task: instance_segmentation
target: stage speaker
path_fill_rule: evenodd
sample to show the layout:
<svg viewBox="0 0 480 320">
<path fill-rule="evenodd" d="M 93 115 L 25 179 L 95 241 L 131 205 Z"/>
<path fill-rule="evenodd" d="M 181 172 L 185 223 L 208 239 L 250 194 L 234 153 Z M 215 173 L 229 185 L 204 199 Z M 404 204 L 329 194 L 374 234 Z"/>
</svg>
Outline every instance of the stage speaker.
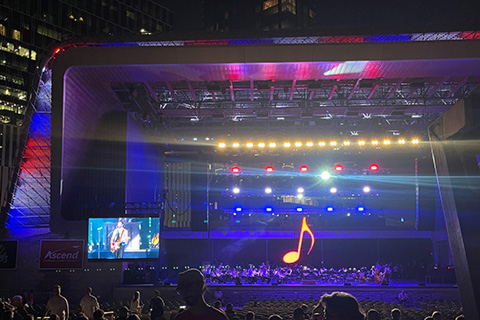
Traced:
<svg viewBox="0 0 480 320">
<path fill-rule="evenodd" d="M 207 177 L 208 164 L 206 162 L 199 161 L 195 162 L 192 162 L 191 169 L 191 231 L 207 231 L 207 205 L 208 207 L 207 198 L 207 182 L 208 184 Z"/>
</svg>

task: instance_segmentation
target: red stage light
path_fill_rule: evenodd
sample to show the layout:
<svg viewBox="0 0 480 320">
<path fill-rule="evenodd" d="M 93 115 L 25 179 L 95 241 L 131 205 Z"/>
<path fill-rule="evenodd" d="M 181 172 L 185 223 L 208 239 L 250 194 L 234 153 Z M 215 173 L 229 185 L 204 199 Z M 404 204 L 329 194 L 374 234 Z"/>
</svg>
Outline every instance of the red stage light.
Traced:
<svg viewBox="0 0 480 320">
<path fill-rule="evenodd" d="M 60 52 L 61 48 L 57 48 L 54 50 L 54 54 L 56 54 Z"/>
<path fill-rule="evenodd" d="M 370 166 L 370 170 L 373 171 L 377 171 L 379 168 L 377 164 L 371 164 Z"/>
<path fill-rule="evenodd" d="M 240 168 L 235 166 L 236 167 L 232 167 L 231 170 L 232 173 L 236 174 L 240 172 Z"/>
<path fill-rule="evenodd" d="M 273 168 L 272 166 L 267 166 L 265 169 L 267 173 L 272 173 L 274 169 Z"/>
<path fill-rule="evenodd" d="M 300 171 L 303 172 L 307 172 L 308 170 L 308 166 L 304 165 L 300 167 Z"/>
<path fill-rule="evenodd" d="M 335 170 L 336 172 L 340 172 L 343 171 L 343 166 L 339 164 L 335 165 Z"/>
</svg>

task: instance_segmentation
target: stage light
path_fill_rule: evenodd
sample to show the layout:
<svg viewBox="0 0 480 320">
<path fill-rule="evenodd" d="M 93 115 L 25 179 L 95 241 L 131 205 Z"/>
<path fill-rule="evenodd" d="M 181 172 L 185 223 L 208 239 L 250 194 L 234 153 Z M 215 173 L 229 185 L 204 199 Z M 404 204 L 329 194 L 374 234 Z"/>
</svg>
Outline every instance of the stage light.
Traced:
<svg viewBox="0 0 480 320">
<path fill-rule="evenodd" d="M 264 148 L 265 147 L 265 143 L 264 142 L 260 142 L 259 144 L 258 142 L 258 147 L 260 148 Z"/>
<path fill-rule="evenodd" d="M 343 171 L 343 166 L 339 164 L 336 164 L 334 168 L 336 172 L 340 172 Z"/>
<path fill-rule="evenodd" d="M 366 142 L 363 140 L 359 140 L 358 143 L 359 146 L 365 146 Z"/>
<path fill-rule="evenodd" d="M 377 164 L 371 164 L 370 166 L 370 170 L 373 171 L 378 171 L 379 167 Z"/>
<path fill-rule="evenodd" d="M 320 176 L 322 180 L 328 180 L 330 177 L 330 173 L 327 171 L 323 171 L 325 172 L 322 172 Z"/>
<path fill-rule="evenodd" d="M 236 194 L 240 193 L 240 188 L 236 187 L 235 186 L 232 190 L 233 193 Z"/>
<path fill-rule="evenodd" d="M 365 207 L 361 206 L 358 206 L 357 209 L 358 212 L 364 212 L 365 211 Z"/>
<path fill-rule="evenodd" d="M 347 213 L 347 216 L 350 217 L 352 215 L 349 213 Z"/>
<path fill-rule="evenodd" d="M 239 148 L 240 146 L 241 145 L 237 142 L 234 142 L 232 145 L 233 148 Z"/>
<path fill-rule="evenodd" d="M 334 210 L 335 209 L 331 206 L 327 206 L 326 209 L 327 212 L 333 212 Z"/>
<path fill-rule="evenodd" d="M 270 142 L 269 145 L 270 148 L 275 148 L 276 147 L 276 143 L 274 142 Z"/>
<path fill-rule="evenodd" d="M 247 144 L 246 142 L 246 147 L 249 148 L 253 148 L 254 144 L 252 142 L 248 142 Z"/>
<path fill-rule="evenodd" d="M 330 187 L 330 193 L 334 194 L 338 192 L 336 191 L 338 191 L 336 187 L 332 187 L 331 189 Z"/>
<path fill-rule="evenodd" d="M 371 141 L 371 144 L 374 145 L 378 145 L 379 144 L 378 140 L 375 139 Z"/>
<path fill-rule="evenodd" d="M 303 208 L 301 207 L 297 207 L 296 210 L 298 212 L 303 212 Z"/>
<path fill-rule="evenodd" d="M 233 216 L 236 216 L 238 214 L 235 212 L 233 212 Z"/>
<path fill-rule="evenodd" d="M 330 144 L 330 146 L 334 147 L 337 146 L 337 141 L 331 141 Z"/>
<path fill-rule="evenodd" d="M 346 146 L 350 146 L 351 144 L 352 143 L 348 140 L 344 140 L 346 141 L 343 141 L 343 145 Z"/>
<path fill-rule="evenodd" d="M 271 166 L 267 166 L 265 169 L 267 173 L 272 173 L 274 170 L 275 169 Z"/>
<path fill-rule="evenodd" d="M 297 193 L 301 194 L 304 193 L 304 188 L 303 187 L 299 187 L 298 189 L 297 187 Z"/>
<path fill-rule="evenodd" d="M 326 146 L 326 142 L 325 141 L 321 141 L 317 144 L 321 147 L 325 147 Z"/>
<path fill-rule="evenodd" d="M 272 192 L 272 188 L 268 187 L 265 188 L 265 193 L 267 194 L 271 194 Z"/>
<path fill-rule="evenodd" d="M 197 137 L 193 137 L 192 139 L 193 141 L 197 141 L 199 139 Z"/>
<path fill-rule="evenodd" d="M 242 210 L 242 207 L 235 207 L 235 211 L 238 212 L 242 212 L 243 208 Z"/>
<path fill-rule="evenodd" d="M 385 139 L 383 142 L 384 145 L 390 145 L 391 143 L 392 142 L 388 139 Z"/>
<path fill-rule="evenodd" d="M 304 172 L 303 173 L 308 171 L 308 166 L 304 165 L 300 167 L 300 172 Z"/>
<path fill-rule="evenodd" d="M 240 172 L 240 168 L 235 166 L 236 167 L 232 167 L 231 170 L 232 173 L 237 174 Z"/>
<path fill-rule="evenodd" d="M 302 146 L 302 142 L 297 141 L 297 142 L 294 143 L 295 147 L 301 147 Z"/>
<path fill-rule="evenodd" d="M 412 138 L 412 144 L 419 144 L 420 140 L 418 138 L 414 138 L 413 140 Z"/>
<path fill-rule="evenodd" d="M 265 210 L 267 212 L 272 212 L 273 210 L 273 208 L 271 207 L 266 207 Z"/>
<path fill-rule="evenodd" d="M 313 142 L 312 141 L 308 141 L 307 143 L 306 141 L 306 146 L 309 147 L 313 147 Z"/>
<path fill-rule="evenodd" d="M 284 142 L 283 145 L 283 147 L 288 148 L 292 147 L 291 146 L 291 143 L 289 142 Z"/>
<path fill-rule="evenodd" d="M 363 192 L 365 193 L 369 193 L 371 190 L 372 189 L 368 186 L 364 186 L 363 188 Z"/>
<path fill-rule="evenodd" d="M 226 147 L 226 144 L 224 142 L 220 142 L 218 145 L 218 148 L 222 149 Z"/>
<path fill-rule="evenodd" d="M 404 145 L 406 143 L 405 139 L 402 138 L 398 140 L 398 143 Z"/>
<path fill-rule="evenodd" d="M 402 217 L 400 220 L 402 223 L 406 220 Z"/>
<path fill-rule="evenodd" d="M 303 194 L 297 194 L 296 198 L 297 196 L 297 199 L 302 199 L 303 198 Z"/>
</svg>

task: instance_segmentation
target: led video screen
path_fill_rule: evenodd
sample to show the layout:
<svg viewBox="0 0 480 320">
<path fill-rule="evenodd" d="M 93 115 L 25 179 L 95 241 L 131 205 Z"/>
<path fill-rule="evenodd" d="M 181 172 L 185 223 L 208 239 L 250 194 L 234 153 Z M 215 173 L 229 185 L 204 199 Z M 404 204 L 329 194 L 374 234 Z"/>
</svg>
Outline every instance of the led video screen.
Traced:
<svg viewBox="0 0 480 320">
<path fill-rule="evenodd" d="M 124 259 L 128 260 L 135 259 L 154 259 L 159 257 L 159 217 L 123 217 L 121 218 L 90 218 L 88 232 L 88 259 L 94 260 L 99 259 L 103 260 L 108 259 Z"/>
</svg>

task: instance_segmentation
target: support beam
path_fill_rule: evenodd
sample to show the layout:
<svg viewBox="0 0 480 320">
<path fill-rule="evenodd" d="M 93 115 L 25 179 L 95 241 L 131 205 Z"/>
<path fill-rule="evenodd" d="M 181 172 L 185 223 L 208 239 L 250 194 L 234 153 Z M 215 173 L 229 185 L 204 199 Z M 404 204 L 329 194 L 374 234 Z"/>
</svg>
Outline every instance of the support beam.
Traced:
<svg viewBox="0 0 480 320">
<path fill-rule="evenodd" d="M 250 101 L 252 101 L 253 103 L 254 99 L 254 81 L 252 80 L 250 80 Z"/>
<path fill-rule="evenodd" d="M 361 79 L 362 78 L 358 79 L 351 91 L 348 97 L 348 101 L 349 100 L 353 97 L 354 93 L 358 87 L 360 83 Z"/>
<path fill-rule="evenodd" d="M 335 92 L 338 86 L 336 84 L 334 85 L 333 85 L 332 89 L 328 98 L 328 100 L 331 100 L 332 99 Z"/>
<path fill-rule="evenodd" d="M 173 88 L 169 82 L 165 82 L 167 86 L 167 87 L 169 90 L 173 100 L 175 101 L 179 101 L 177 99 L 177 97 Z"/>
<path fill-rule="evenodd" d="M 444 77 L 439 81 L 437 85 L 432 88 L 431 89 L 427 95 L 427 99 L 428 98 L 432 97 L 435 93 L 448 79 L 448 77 Z"/>
<path fill-rule="evenodd" d="M 387 97 L 387 99 L 391 99 L 394 95 L 397 90 L 401 85 L 402 82 L 406 80 L 405 79 L 404 77 L 403 79 L 399 80 L 396 85 L 392 88 Z"/>
<path fill-rule="evenodd" d="M 233 102 L 235 101 L 235 97 L 233 85 L 233 83 L 230 79 L 230 87 L 229 85 L 231 100 Z"/>
<path fill-rule="evenodd" d="M 292 87 L 291 85 L 289 100 L 291 101 L 293 99 L 295 87 L 296 85 L 296 80 L 293 80 L 292 83 Z"/>
<path fill-rule="evenodd" d="M 193 89 L 191 82 L 187 80 L 187 84 L 190 91 L 191 96 L 193 100 L 194 101 L 196 102 L 197 101 L 197 97 L 194 90 Z"/>
<path fill-rule="evenodd" d="M 377 89 L 378 89 L 380 85 L 379 84 L 375 84 L 368 96 L 367 99 L 368 100 L 370 100 L 373 95 Z"/>
<path fill-rule="evenodd" d="M 274 87 L 273 82 L 270 88 L 270 101 L 273 101 L 274 93 Z"/>
<path fill-rule="evenodd" d="M 308 100 L 312 100 L 315 93 L 315 90 L 310 90 L 310 92 Z"/>
<path fill-rule="evenodd" d="M 159 103 L 159 100 L 155 92 L 148 82 L 144 82 L 144 84 L 150 94 L 150 97 L 157 103 Z"/>
<path fill-rule="evenodd" d="M 451 91 L 448 95 L 447 98 L 452 98 L 457 91 L 467 82 L 468 78 L 469 77 L 466 77 L 458 83 Z"/>
</svg>

